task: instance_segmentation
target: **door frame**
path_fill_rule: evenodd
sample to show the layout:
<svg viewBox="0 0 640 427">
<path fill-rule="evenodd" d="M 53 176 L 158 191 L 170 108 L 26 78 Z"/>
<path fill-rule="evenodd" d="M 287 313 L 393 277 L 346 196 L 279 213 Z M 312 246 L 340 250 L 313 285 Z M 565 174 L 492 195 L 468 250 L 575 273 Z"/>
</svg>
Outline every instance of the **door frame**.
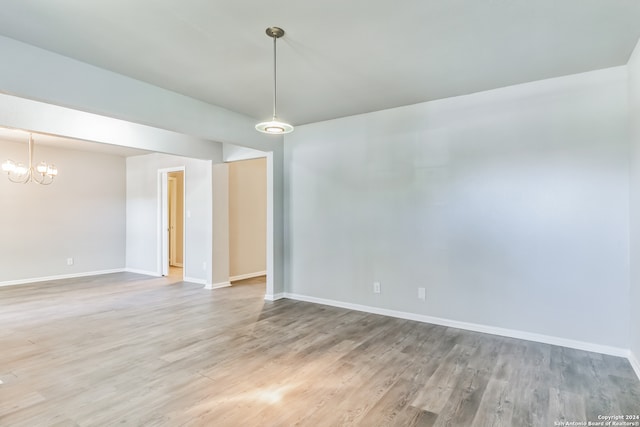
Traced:
<svg viewBox="0 0 640 427">
<path fill-rule="evenodd" d="M 183 218 L 186 218 L 185 213 L 186 209 L 186 169 L 184 165 L 178 167 L 166 168 L 158 169 L 158 208 L 157 212 L 158 236 L 158 255 L 157 267 L 159 275 L 166 276 L 169 274 L 169 214 L 168 210 L 169 206 L 169 194 L 168 189 L 169 173 L 183 171 Z M 187 262 L 186 237 L 185 226 L 183 223 L 183 268 L 186 268 Z M 183 276 L 186 276 L 186 271 L 183 270 Z"/>
</svg>

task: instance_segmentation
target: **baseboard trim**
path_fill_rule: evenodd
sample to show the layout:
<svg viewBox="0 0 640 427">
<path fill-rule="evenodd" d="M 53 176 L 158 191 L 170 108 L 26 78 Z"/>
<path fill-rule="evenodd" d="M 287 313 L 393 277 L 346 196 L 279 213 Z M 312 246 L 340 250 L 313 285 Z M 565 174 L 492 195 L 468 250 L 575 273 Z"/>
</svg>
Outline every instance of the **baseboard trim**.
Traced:
<svg viewBox="0 0 640 427">
<path fill-rule="evenodd" d="M 483 333 L 531 341 L 571 348 L 575 349 L 628 358 L 630 353 L 627 349 L 591 343 L 534 333 L 465 322 L 405 312 L 326 299 L 291 293 L 285 293 L 284 297 L 290 299 L 326 305 L 370 313 L 450 327 Z"/>
<path fill-rule="evenodd" d="M 126 268 L 124 271 L 132 273 L 140 274 L 155 277 L 163 277 L 159 273 L 151 271 L 142 270 L 138 269 Z"/>
<path fill-rule="evenodd" d="M 196 284 L 207 285 L 207 281 L 206 279 L 202 279 L 185 276 L 183 278 L 184 283 L 185 282 L 187 282 Z"/>
<path fill-rule="evenodd" d="M 265 293 L 264 300 L 269 301 L 274 301 L 286 298 L 286 294 L 284 293 L 278 293 L 276 294 L 266 294 Z"/>
<path fill-rule="evenodd" d="M 222 288 L 231 286 L 231 284 L 228 280 L 227 282 L 223 282 L 212 284 L 206 284 L 204 288 L 205 289 L 210 290 Z"/>
<path fill-rule="evenodd" d="M 629 351 L 628 359 L 635 373 L 639 380 L 640 380 L 640 361 L 632 351 Z"/>
<path fill-rule="evenodd" d="M 6 286 L 10 286 L 35 283 L 52 281 L 57 280 L 92 276 L 116 273 L 124 272 L 127 269 L 121 268 L 115 269 L 95 271 L 78 273 L 59 275 L 32 278 L 9 281 L 0 282 L 0 287 Z"/>
<path fill-rule="evenodd" d="M 268 273 L 265 271 L 262 271 L 258 272 L 250 273 L 239 275 L 229 277 L 229 281 L 235 281 L 253 278 L 256 277 L 264 276 Z"/>
</svg>

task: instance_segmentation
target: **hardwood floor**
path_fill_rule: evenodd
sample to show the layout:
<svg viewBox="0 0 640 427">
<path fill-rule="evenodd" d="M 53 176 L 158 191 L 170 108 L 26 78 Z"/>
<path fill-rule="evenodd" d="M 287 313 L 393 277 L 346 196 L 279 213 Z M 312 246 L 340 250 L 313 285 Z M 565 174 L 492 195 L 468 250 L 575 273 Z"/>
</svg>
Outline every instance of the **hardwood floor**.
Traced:
<svg viewBox="0 0 640 427">
<path fill-rule="evenodd" d="M 598 421 L 598 415 L 640 414 L 640 384 L 626 359 L 289 300 L 264 302 L 264 283 L 254 279 L 213 291 L 202 290 L 203 286 L 127 273 L 93 277 L 0 288 L 0 426 L 9 426 L 321 426 L 361 425 L 366 426 L 551 426 L 560 421 Z"/>
</svg>

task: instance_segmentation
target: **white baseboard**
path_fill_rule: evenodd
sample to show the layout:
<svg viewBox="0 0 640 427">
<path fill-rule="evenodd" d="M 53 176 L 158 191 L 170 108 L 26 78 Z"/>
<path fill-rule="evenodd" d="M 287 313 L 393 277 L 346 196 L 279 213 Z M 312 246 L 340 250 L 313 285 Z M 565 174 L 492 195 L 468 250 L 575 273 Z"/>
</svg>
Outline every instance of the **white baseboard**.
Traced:
<svg viewBox="0 0 640 427">
<path fill-rule="evenodd" d="M 258 272 L 250 273 L 239 275 L 233 276 L 228 279 L 231 281 L 235 281 L 253 278 L 256 277 L 264 276 L 268 273 L 265 271 L 262 271 Z"/>
<path fill-rule="evenodd" d="M 264 300 L 269 301 L 275 301 L 281 299 L 286 298 L 286 295 L 283 293 L 279 293 L 275 294 L 265 294 L 264 299 Z M 295 298 L 290 298 L 293 299 Z"/>
<path fill-rule="evenodd" d="M 210 290 L 222 288 L 231 286 L 231 284 L 228 280 L 227 282 L 223 282 L 212 284 L 206 284 L 204 288 L 205 289 Z"/>
<path fill-rule="evenodd" d="M 57 280 L 91 276 L 100 275 L 123 272 L 126 271 L 123 267 L 119 269 L 115 269 L 95 271 L 78 273 L 41 277 L 31 278 L 0 282 L 0 287 L 5 286 L 9 286 L 27 284 Z"/>
<path fill-rule="evenodd" d="M 628 349 L 602 345 L 546 335 L 502 328 L 479 324 L 470 323 L 435 317 L 368 306 L 307 296 L 293 293 L 285 293 L 284 297 L 290 299 L 326 305 L 382 315 L 427 323 L 507 337 L 520 339 L 565 347 L 621 357 L 628 358 L 630 353 Z"/>
<path fill-rule="evenodd" d="M 638 378 L 640 381 L 640 361 L 632 351 L 629 351 L 628 359 Z"/>
<path fill-rule="evenodd" d="M 155 277 L 160 277 L 162 276 L 158 272 L 142 270 L 138 269 L 126 268 L 124 271 L 132 273 L 140 274 Z"/>
<path fill-rule="evenodd" d="M 202 279 L 184 276 L 183 279 L 184 282 L 194 283 L 196 284 L 207 285 L 207 281 L 206 279 Z"/>
</svg>

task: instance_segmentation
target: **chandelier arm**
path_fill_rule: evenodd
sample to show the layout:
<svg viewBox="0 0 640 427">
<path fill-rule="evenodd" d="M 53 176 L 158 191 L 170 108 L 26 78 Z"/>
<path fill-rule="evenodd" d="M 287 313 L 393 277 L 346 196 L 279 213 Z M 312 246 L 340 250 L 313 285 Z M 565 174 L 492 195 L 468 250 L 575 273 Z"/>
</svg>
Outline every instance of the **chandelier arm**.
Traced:
<svg viewBox="0 0 640 427">
<path fill-rule="evenodd" d="M 36 182 L 41 185 L 48 185 L 52 183 L 54 179 L 48 180 L 46 176 L 42 176 L 41 180 L 35 179 L 35 183 Z"/>
<path fill-rule="evenodd" d="M 24 184 L 28 183 L 30 179 L 30 175 L 29 173 L 25 174 L 24 178 L 17 178 L 19 179 L 13 178 L 11 173 L 9 173 L 8 176 L 8 178 L 11 182 L 20 184 Z"/>
</svg>

